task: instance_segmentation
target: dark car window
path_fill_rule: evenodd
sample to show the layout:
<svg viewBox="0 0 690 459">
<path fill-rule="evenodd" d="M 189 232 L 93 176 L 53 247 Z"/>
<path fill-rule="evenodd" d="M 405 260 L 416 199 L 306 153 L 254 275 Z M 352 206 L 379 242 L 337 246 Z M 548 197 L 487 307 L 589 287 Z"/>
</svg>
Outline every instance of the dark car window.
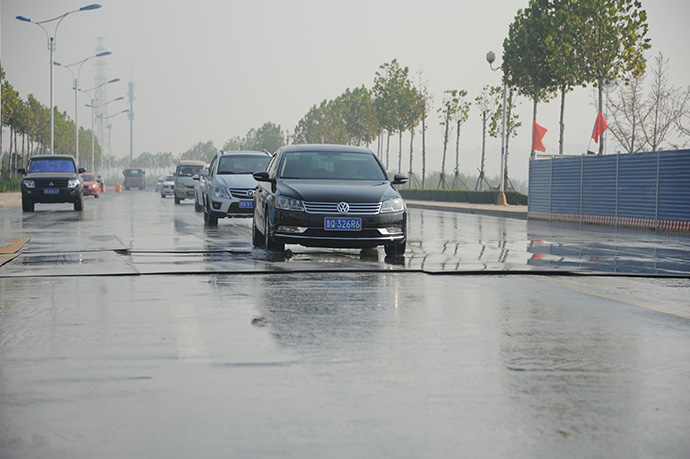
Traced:
<svg viewBox="0 0 690 459">
<path fill-rule="evenodd" d="M 29 167 L 29 173 L 48 172 L 65 172 L 76 173 L 74 162 L 69 160 L 53 159 L 41 159 L 39 160 L 33 160 Z"/>
<path fill-rule="evenodd" d="M 178 171 L 177 175 L 180 176 L 186 176 L 191 177 L 194 175 L 198 174 L 199 172 L 203 167 L 204 166 L 194 165 L 181 165 L 178 167 Z"/>
<path fill-rule="evenodd" d="M 250 174 L 255 172 L 264 171 L 270 159 L 268 156 L 244 155 L 225 155 L 220 158 L 217 173 L 220 174 Z"/>
<path fill-rule="evenodd" d="M 143 171 L 140 169 L 129 169 L 124 171 L 124 175 L 128 177 L 137 177 L 143 175 Z"/>
<path fill-rule="evenodd" d="M 289 179 L 321 179 L 344 180 L 386 180 L 386 175 L 373 154 L 345 152 L 287 152 L 281 165 L 279 177 Z"/>
<path fill-rule="evenodd" d="M 96 181 L 96 177 L 94 175 L 88 174 L 83 174 L 81 176 L 83 180 L 89 182 Z"/>
</svg>

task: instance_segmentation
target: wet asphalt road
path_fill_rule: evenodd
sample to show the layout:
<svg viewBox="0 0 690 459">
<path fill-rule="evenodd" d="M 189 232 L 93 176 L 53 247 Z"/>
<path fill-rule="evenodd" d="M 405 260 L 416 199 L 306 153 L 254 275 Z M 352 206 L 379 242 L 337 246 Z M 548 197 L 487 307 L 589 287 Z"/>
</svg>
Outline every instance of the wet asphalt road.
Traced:
<svg viewBox="0 0 690 459">
<path fill-rule="evenodd" d="M 410 243 L 404 260 L 386 260 L 383 253 L 295 248 L 281 260 L 250 247 L 250 220 L 221 220 L 217 228 L 206 228 L 190 202 L 179 206 L 151 192 L 130 192 L 88 199 L 83 215 L 61 206 L 37 206 L 37 212 L 24 214 L 17 208 L 0 209 L 1 264 L 0 271 L 0 458 L 241 457 L 514 457 L 688 457 L 690 446 L 690 360 L 689 239 L 684 236 L 528 222 L 522 220 L 411 209 Z"/>
</svg>

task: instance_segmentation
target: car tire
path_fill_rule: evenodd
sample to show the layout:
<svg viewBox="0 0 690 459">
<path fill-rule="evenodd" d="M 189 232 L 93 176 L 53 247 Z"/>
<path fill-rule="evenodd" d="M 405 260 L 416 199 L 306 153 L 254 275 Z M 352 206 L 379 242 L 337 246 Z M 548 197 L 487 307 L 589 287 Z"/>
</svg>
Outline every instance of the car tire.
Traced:
<svg viewBox="0 0 690 459">
<path fill-rule="evenodd" d="M 84 205 L 84 201 L 83 194 L 78 200 L 74 202 L 74 211 L 83 211 Z"/>
<path fill-rule="evenodd" d="M 176 194 L 174 198 L 175 204 L 180 204 L 181 202 L 180 198 L 176 197 L 178 196 Z"/>
<path fill-rule="evenodd" d="M 159 194 L 161 195 L 161 198 L 165 198 L 167 196 L 163 193 Z"/>
<path fill-rule="evenodd" d="M 211 211 L 208 205 L 204 209 L 204 221 L 207 226 L 216 226 L 218 223 L 218 218 L 211 214 Z"/>
<path fill-rule="evenodd" d="M 385 252 L 387 256 L 394 257 L 398 257 L 403 256 L 406 250 L 406 242 L 399 244 L 391 244 L 385 246 Z"/>
<path fill-rule="evenodd" d="M 252 228 L 252 242 L 254 247 L 259 248 L 263 248 L 265 244 L 264 236 L 262 234 L 259 230 L 256 225 L 256 221 L 254 220 L 253 219 Z"/>
<path fill-rule="evenodd" d="M 273 252 L 280 253 L 284 252 L 285 248 L 285 244 L 275 241 L 270 237 L 268 212 L 266 210 L 265 214 L 264 237 L 264 249 L 268 252 Z"/>
<path fill-rule="evenodd" d="M 33 202 L 26 200 L 22 200 L 22 210 L 25 212 L 33 212 L 34 210 L 34 202 Z"/>
<path fill-rule="evenodd" d="M 94 195 L 95 198 L 99 198 L 99 194 L 98 193 Z"/>
<path fill-rule="evenodd" d="M 204 209 L 203 208 L 198 202 L 197 198 L 195 196 L 195 203 L 194 201 L 195 210 L 196 212 L 200 212 Z"/>
</svg>

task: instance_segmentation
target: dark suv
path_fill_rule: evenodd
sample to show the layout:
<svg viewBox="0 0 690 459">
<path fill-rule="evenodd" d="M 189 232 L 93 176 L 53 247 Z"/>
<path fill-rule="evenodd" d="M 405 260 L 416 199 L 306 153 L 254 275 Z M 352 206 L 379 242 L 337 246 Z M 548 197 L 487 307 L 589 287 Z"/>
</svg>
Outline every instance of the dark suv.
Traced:
<svg viewBox="0 0 690 459">
<path fill-rule="evenodd" d="M 30 212 L 34 210 L 34 203 L 73 203 L 75 211 L 83 211 L 83 184 L 78 174 L 85 172 L 85 168 L 79 168 L 74 157 L 67 155 L 39 155 L 31 158 L 26 169 L 18 169 L 18 172 L 25 175 L 21 183 L 22 203 L 23 211 Z"/>
</svg>

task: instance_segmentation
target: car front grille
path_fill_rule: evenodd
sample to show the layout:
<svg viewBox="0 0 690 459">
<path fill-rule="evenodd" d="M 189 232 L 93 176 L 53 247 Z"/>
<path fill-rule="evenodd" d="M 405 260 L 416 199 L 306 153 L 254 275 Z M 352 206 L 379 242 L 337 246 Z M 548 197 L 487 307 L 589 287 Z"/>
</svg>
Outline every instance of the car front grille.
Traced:
<svg viewBox="0 0 690 459">
<path fill-rule="evenodd" d="M 230 188 L 229 190 L 233 197 L 240 198 L 252 198 L 254 193 L 254 189 L 253 188 L 249 189 L 237 188 Z"/>
<path fill-rule="evenodd" d="M 335 202 L 330 203 L 326 202 L 306 202 L 305 200 L 304 204 L 306 212 L 313 214 L 328 214 L 341 215 L 337 208 L 339 203 Z M 347 214 L 368 215 L 375 215 L 379 214 L 381 206 L 380 202 L 376 203 L 348 203 L 349 207 Z"/>
<path fill-rule="evenodd" d="M 68 184 L 68 179 L 35 179 L 35 183 L 36 187 L 41 188 L 66 188 Z"/>
</svg>

